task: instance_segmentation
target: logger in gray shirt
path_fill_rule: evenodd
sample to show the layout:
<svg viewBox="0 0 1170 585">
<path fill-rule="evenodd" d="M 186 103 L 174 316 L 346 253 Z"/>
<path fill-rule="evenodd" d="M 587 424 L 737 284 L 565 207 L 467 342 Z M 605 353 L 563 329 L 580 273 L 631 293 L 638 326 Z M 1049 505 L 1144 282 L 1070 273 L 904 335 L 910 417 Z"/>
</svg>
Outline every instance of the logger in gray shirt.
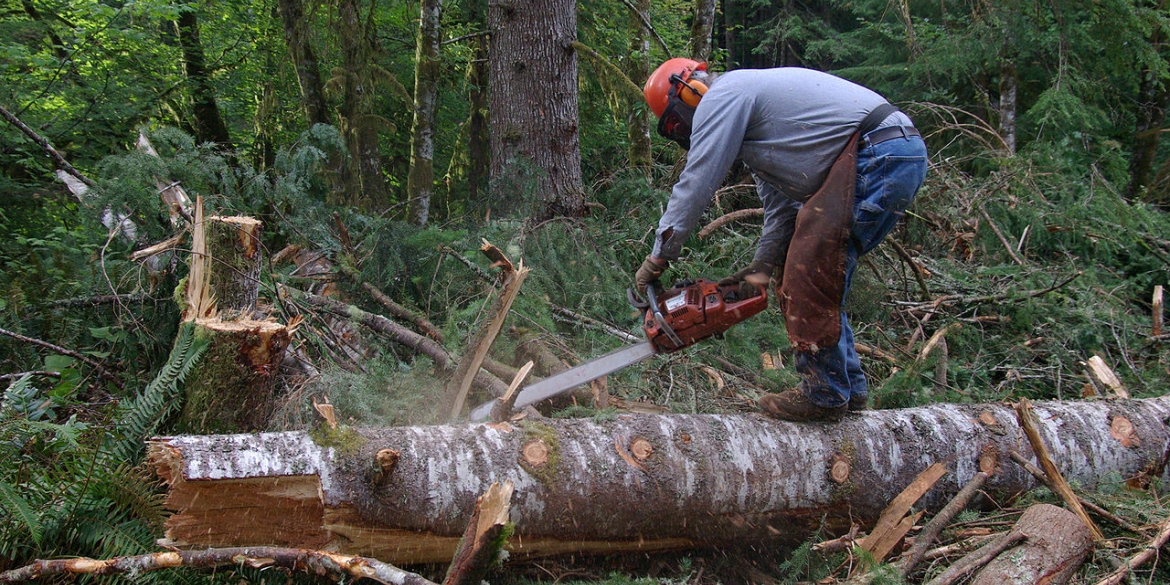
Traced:
<svg viewBox="0 0 1170 585">
<path fill-rule="evenodd" d="M 643 90 L 648 103 L 659 119 L 658 132 L 689 150 L 687 161 L 660 221 L 653 248 L 634 277 L 639 291 L 656 282 L 676 258 L 737 158 L 751 169 L 764 210 L 762 232 L 752 264 L 721 282 L 766 286 L 774 274 L 801 383 L 794 389 L 761 397 L 759 407 L 768 415 L 787 420 L 840 420 L 848 410 L 865 409 L 868 392 L 843 304 L 858 257 L 875 247 L 892 230 L 923 182 L 927 166 L 926 146 L 909 118 L 872 90 L 826 73 L 800 68 L 731 71 L 716 77 L 707 73 L 705 64 L 677 57 L 666 62 L 652 74 Z"/>
</svg>

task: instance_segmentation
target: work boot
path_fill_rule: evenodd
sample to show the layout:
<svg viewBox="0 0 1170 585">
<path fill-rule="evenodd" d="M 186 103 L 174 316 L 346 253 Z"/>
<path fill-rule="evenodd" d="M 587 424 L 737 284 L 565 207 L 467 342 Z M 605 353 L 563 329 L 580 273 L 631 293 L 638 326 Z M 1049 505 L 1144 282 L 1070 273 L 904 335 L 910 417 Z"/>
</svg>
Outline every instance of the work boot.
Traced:
<svg viewBox="0 0 1170 585">
<path fill-rule="evenodd" d="M 795 422 L 822 421 L 838 421 L 842 419 L 848 410 L 848 405 L 842 405 L 838 407 L 826 408 L 815 405 L 800 389 L 791 389 L 777 394 L 767 394 L 759 399 L 758 404 L 761 410 L 770 417 Z"/>
<path fill-rule="evenodd" d="M 854 412 L 869 410 L 868 399 L 868 395 L 851 395 L 848 404 L 848 412 Z"/>
</svg>

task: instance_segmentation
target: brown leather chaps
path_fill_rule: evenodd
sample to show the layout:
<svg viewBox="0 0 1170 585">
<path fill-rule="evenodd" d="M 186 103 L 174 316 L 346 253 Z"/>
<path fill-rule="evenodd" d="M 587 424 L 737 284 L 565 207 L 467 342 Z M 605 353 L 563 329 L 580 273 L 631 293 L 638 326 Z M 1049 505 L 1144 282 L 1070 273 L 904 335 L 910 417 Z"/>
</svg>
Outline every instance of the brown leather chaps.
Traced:
<svg viewBox="0 0 1170 585">
<path fill-rule="evenodd" d="M 844 294 L 846 250 L 852 229 L 857 168 L 856 164 L 858 135 L 854 134 L 830 169 L 821 187 L 802 207 L 797 215 L 795 230 L 789 246 L 783 270 L 782 283 L 778 295 L 786 322 L 788 336 L 794 349 L 803 352 L 814 352 L 836 345 L 841 333 L 840 309 Z"/>
</svg>

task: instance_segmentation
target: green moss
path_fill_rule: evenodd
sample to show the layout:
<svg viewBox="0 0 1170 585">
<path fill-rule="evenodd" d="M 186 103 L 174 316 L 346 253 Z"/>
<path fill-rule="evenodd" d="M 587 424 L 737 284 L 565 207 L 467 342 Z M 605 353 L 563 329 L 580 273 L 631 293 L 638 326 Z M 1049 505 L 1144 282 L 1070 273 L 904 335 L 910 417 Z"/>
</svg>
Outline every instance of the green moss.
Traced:
<svg viewBox="0 0 1170 585">
<path fill-rule="evenodd" d="M 537 466 L 532 465 L 525 461 L 522 454 L 519 461 L 522 468 L 545 486 L 551 486 L 557 478 L 557 471 L 559 466 L 560 454 L 559 436 L 554 428 L 548 425 L 529 421 L 523 421 L 519 424 L 522 434 L 521 445 L 525 445 L 533 441 L 538 440 L 545 444 L 548 450 L 547 460 L 543 465 Z"/>
<path fill-rule="evenodd" d="M 509 522 L 504 525 L 502 529 L 490 545 L 497 550 L 496 557 L 489 566 L 494 567 L 500 566 L 508 559 L 508 553 L 505 547 L 515 532 L 515 523 Z"/>
<path fill-rule="evenodd" d="M 309 436 L 317 444 L 326 448 L 332 448 L 342 455 L 354 455 L 369 441 L 350 426 L 340 425 L 334 429 L 323 423 L 309 432 Z"/>
<path fill-rule="evenodd" d="M 178 283 L 174 289 L 172 294 L 174 302 L 175 302 L 181 312 L 186 311 L 187 307 L 186 293 L 187 291 L 188 277 L 184 276 Z"/>
<path fill-rule="evenodd" d="M 856 444 L 846 438 L 837 445 L 837 454 L 844 459 L 850 468 L 850 473 L 846 480 L 835 489 L 832 494 L 832 499 L 837 502 L 850 500 L 858 491 L 858 486 L 855 480 L 856 475 L 853 471 L 855 467 L 857 452 Z M 825 470 L 828 473 L 830 469 Z"/>
</svg>

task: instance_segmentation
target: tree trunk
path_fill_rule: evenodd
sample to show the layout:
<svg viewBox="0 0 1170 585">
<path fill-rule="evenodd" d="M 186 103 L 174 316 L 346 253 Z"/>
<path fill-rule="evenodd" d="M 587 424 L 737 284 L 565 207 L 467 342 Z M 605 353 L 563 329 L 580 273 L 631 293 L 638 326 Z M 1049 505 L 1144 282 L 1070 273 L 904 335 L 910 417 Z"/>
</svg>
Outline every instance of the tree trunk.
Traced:
<svg viewBox="0 0 1170 585">
<path fill-rule="evenodd" d="M 644 23 L 650 13 L 651 5 L 650 0 L 635 0 L 633 5 L 637 12 L 630 17 L 630 53 L 627 61 L 626 72 L 631 81 L 639 87 L 643 85 L 651 72 L 650 49 L 650 32 Z M 648 110 L 643 103 L 636 103 L 627 108 L 627 135 L 629 144 L 628 153 L 630 167 L 636 169 L 649 178 L 653 161 L 650 124 Z"/>
<path fill-rule="evenodd" d="M 1157 156 L 1159 140 L 1166 117 L 1165 112 L 1170 96 L 1165 84 L 1158 75 L 1147 69 L 1143 69 L 1137 100 L 1134 143 L 1130 161 L 1130 182 L 1126 190 L 1127 200 L 1135 201 L 1144 196 L 1147 188 L 1152 186 L 1154 162 Z M 1163 204 L 1169 200 L 1162 194 Z"/>
<path fill-rule="evenodd" d="M 999 132 L 1009 154 L 1014 155 L 1016 151 L 1016 129 L 1017 95 L 1018 80 L 1016 64 L 1013 60 L 1006 58 L 1002 60 L 1000 69 Z"/>
<path fill-rule="evenodd" d="M 374 115 L 375 86 L 370 61 L 374 52 L 368 37 L 368 23 L 361 21 L 360 0 L 340 0 L 338 6 L 338 25 L 342 59 L 340 85 L 342 89 L 341 126 L 349 154 L 343 173 L 348 204 L 367 209 L 383 209 L 389 202 L 388 187 L 382 168 L 383 164 L 377 127 L 378 117 Z"/>
<path fill-rule="evenodd" d="M 488 66 L 488 40 L 483 36 L 478 36 L 473 42 L 473 61 L 470 66 L 469 85 L 471 89 L 469 98 L 471 111 L 469 120 L 469 140 L 468 199 L 477 202 L 486 186 L 490 165 L 490 137 L 488 123 L 488 85 L 490 74 Z M 473 22 L 484 24 L 480 15 Z M 474 2 L 477 7 L 480 2 Z"/>
<path fill-rule="evenodd" d="M 523 207 L 507 211 L 539 221 L 560 216 L 577 217 L 584 213 L 584 191 L 581 174 L 578 123 L 578 67 L 576 54 L 571 45 L 576 37 L 576 4 L 571 0 L 491 0 L 488 15 L 491 38 L 490 80 L 491 176 L 493 187 L 503 195 L 524 197 Z"/>
<path fill-rule="evenodd" d="M 414 98 L 414 112 L 412 124 L 410 169 L 408 174 L 407 191 L 410 202 L 411 216 L 415 224 L 421 227 L 427 225 L 434 186 L 434 147 L 435 119 L 439 65 L 441 0 L 421 0 L 420 5 L 420 24 L 417 41 Z"/>
<path fill-rule="evenodd" d="M 376 557 L 391 563 L 436 562 L 449 559 L 478 496 L 494 482 L 513 481 L 514 556 L 661 550 L 723 545 L 732 542 L 804 539 L 822 524 L 844 531 L 851 521 L 872 522 L 895 495 L 931 464 L 945 461 L 951 470 L 917 504 L 924 509 L 939 510 L 981 467 L 995 472 L 983 489 L 992 494 L 1014 494 L 1034 487 L 1034 478 L 1018 466 L 1002 461 L 1011 450 L 1027 449 L 1011 408 L 1003 405 L 942 405 L 900 410 L 866 411 L 837 424 L 798 424 L 775 421 L 760 415 L 623 415 L 610 419 L 549 419 L 512 423 L 390 428 L 342 428 L 322 432 L 164 438 L 150 443 L 151 462 L 169 486 L 167 536 L 172 544 L 185 547 L 263 545 L 321 548 Z M 1170 397 L 1141 400 L 1036 403 L 1041 433 L 1066 477 L 1086 488 L 1143 474 L 1161 476 L 1170 434 L 1163 422 L 1170 414 Z M 1127 419 L 1126 447 L 1111 432 L 1111 419 Z"/>
<path fill-rule="evenodd" d="M 698 61 L 707 61 L 712 51 L 712 38 L 716 9 L 716 0 L 695 0 L 695 15 L 690 34 L 691 58 Z"/>
<path fill-rule="evenodd" d="M 208 217 L 204 225 L 208 249 L 213 251 L 212 261 L 208 264 L 209 286 L 214 295 L 220 319 L 252 318 L 257 305 L 260 275 L 262 266 L 261 241 L 261 222 L 250 217 L 215 217 Z"/>
<path fill-rule="evenodd" d="M 1025 534 L 1028 538 L 1024 542 L 1001 553 L 977 574 L 970 585 L 993 585 L 1021 583 L 1043 583 L 1049 585 L 1063 585 L 1071 579 L 1094 546 L 1094 540 L 1090 531 L 1077 515 L 1060 507 L 1048 504 L 1037 504 L 1027 509 L 1011 530 Z"/>
<path fill-rule="evenodd" d="M 214 90 L 206 69 L 204 54 L 200 39 L 195 5 L 188 5 L 180 14 L 177 22 L 179 41 L 182 49 L 186 75 L 191 94 L 197 141 L 201 143 L 212 142 L 225 149 L 231 149 L 230 136 L 226 125 L 218 109 Z"/>
<path fill-rule="evenodd" d="M 277 5 L 283 25 L 285 37 L 291 59 L 296 71 L 301 97 L 301 103 L 309 125 L 331 123 L 328 107 L 324 97 L 323 85 L 318 61 L 310 41 L 308 32 L 309 22 L 304 10 L 301 0 L 278 0 Z"/>
</svg>

